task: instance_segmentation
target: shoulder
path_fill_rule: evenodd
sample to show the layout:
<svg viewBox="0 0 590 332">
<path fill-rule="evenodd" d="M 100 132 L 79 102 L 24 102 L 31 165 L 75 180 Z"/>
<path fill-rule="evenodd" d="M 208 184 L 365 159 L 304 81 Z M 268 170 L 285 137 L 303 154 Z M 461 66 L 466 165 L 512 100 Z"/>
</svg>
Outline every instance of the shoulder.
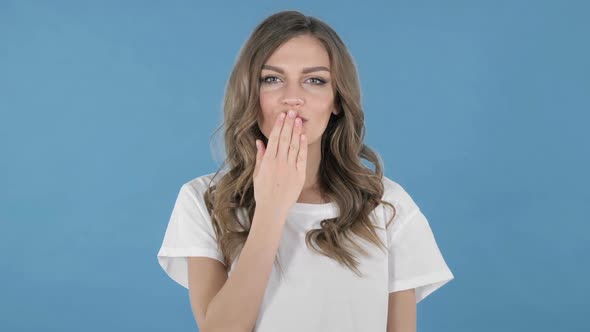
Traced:
<svg viewBox="0 0 590 332">
<path fill-rule="evenodd" d="M 213 172 L 211 173 L 205 174 L 191 179 L 183 184 L 181 187 L 181 191 L 189 192 L 190 193 L 199 196 L 205 193 L 206 190 L 211 186 L 216 184 L 223 175 L 220 171 L 216 176 L 215 174 L 217 173 Z"/>
<path fill-rule="evenodd" d="M 191 179 L 183 183 L 178 191 L 176 202 L 177 205 L 185 207 L 190 207 L 197 206 L 204 207 L 205 205 L 204 196 L 209 186 L 215 184 L 221 176 L 219 173 L 214 179 L 215 173 L 209 173 L 207 174 L 201 175 Z"/>
<path fill-rule="evenodd" d="M 179 196 L 184 203 L 189 202 L 199 207 L 204 215 L 206 211 L 206 204 L 204 198 L 205 193 L 209 187 L 217 184 L 222 177 L 226 174 L 226 170 L 222 168 L 218 173 L 214 172 L 206 174 L 193 178 L 182 185 Z M 247 225 L 248 216 L 246 208 L 240 208 L 237 213 L 238 221 L 243 225 Z"/>
<path fill-rule="evenodd" d="M 399 182 L 392 179 L 384 175 L 382 180 L 384 188 L 384 192 L 382 200 L 392 204 L 396 208 L 395 219 L 405 219 L 415 213 L 419 211 L 419 207 L 404 186 L 402 186 Z M 387 211 L 390 209 L 386 207 Z"/>
</svg>

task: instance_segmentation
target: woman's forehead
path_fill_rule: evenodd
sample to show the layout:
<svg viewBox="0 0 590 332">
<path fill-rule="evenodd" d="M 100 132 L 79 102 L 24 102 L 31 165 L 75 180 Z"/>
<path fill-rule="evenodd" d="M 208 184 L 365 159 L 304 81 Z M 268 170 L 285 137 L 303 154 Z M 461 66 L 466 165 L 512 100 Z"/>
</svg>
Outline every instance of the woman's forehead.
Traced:
<svg viewBox="0 0 590 332">
<path fill-rule="evenodd" d="M 329 56 L 323 44 L 313 36 L 300 36 L 299 37 L 295 37 L 286 42 L 273 52 L 266 62 L 266 64 L 276 67 L 299 67 L 296 69 L 301 69 L 304 67 L 310 67 L 323 66 L 329 68 L 330 62 Z"/>
</svg>

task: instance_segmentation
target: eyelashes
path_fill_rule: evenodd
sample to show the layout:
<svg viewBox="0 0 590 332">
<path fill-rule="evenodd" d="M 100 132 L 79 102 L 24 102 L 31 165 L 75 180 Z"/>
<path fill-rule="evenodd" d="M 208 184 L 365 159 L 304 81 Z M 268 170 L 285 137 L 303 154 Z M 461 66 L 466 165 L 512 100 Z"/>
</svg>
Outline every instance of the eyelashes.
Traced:
<svg viewBox="0 0 590 332">
<path fill-rule="evenodd" d="M 274 76 L 264 76 L 266 77 L 262 77 L 259 81 L 263 84 L 272 84 L 277 81 L 275 80 L 269 81 L 269 79 L 278 79 L 278 77 Z M 311 83 L 314 85 L 319 85 L 319 86 L 323 85 L 327 83 L 327 81 L 321 78 L 317 77 L 312 77 L 308 79 L 311 80 L 315 80 L 316 83 Z"/>
</svg>

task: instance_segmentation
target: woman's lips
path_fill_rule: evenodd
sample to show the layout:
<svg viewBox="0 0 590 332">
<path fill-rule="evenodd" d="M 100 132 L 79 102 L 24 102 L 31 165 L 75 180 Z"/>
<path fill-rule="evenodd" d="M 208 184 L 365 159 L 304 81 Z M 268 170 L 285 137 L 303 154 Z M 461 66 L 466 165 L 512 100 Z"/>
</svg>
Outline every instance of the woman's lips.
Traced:
<svg viewBox="0 0 590 332">
<path fill-rule="evenodd" d="M 300 115 L 298 114 L 296 114 L 296 118 L 300 118 L 302 120 L 302 124 L 305 124 L 308 120 Z"/>
</svg>

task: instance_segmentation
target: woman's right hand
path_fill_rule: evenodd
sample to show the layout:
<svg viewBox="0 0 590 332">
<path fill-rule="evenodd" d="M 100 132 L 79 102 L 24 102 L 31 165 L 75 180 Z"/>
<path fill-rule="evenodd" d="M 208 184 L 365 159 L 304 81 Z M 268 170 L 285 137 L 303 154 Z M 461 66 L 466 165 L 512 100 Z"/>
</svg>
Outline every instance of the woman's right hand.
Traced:
<svg viewBox="0 0 590 332">
<path fill-rule="evenodd" d="M 305 181 L 307 158 L 307 141 L 305 135 L 301 135 L 302 127 L 302 122 L 300 118 L 291 117 L 282 112 L 277 118 L 269 136 L 267 148 L 261 140 L 256 140 L 257 150 L 255 170 L 253 175 L 254 193 L 257 208 L 261 206 L 277 212 L 286 214 L 299 197 Z"/>
</svg>

